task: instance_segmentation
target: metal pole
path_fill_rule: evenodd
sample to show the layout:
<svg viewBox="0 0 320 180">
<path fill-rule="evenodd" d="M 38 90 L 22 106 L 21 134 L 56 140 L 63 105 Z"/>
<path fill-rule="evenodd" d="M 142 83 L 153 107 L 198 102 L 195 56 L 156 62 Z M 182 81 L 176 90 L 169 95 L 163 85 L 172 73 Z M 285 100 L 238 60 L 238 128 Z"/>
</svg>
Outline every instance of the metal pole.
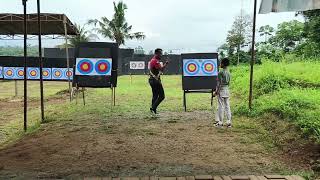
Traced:
<svg viewBox="0 0 320 180">
<path fill-rule="evenodd" d="M 252 41 L 251 58 L 250 77 L 250 81 L 249 98 L 249 109 L 252 109 L 253 90 L 253 74 L 255 59 L 255 42 L 256 26 L 256 22 L 257 6 L 257 0 L 254 0 L 254 9 L 253 22 L 253 26 Z"/>
<path fill-rule="evenodd" d="M 70 70 L 69 66 L 70 62 L 69 64 L 69 57 L 68 46 L 67 27 L 67 22 L 65 14 L 64 16 L 64 22 L 65 38 L 65 46 L 66 46 L 65 48 L 66 52 L 67 66 L 68 70 L 67 73 L 68 75 Z M 70 80 L 70 76 L 68 76 L 69 93 L 70 97 L 70 102 L 72 101 L 71 86 Z"/>
<path fill-rule="evenodd" d="M 27 129 L 27 0 L 22 0 L 24 8 L 24 27 L 23 25 L 24 29 L 24 131 L 28 130 Z"/>
<path fill-rule="evenodd" d="M 42 73 L 43 68 L 42 53 L 42 49 L 41 32 L 41 28 L 40 11 L 40 0 L 37 0 L 37 5 L 38 21 L 38 29 L 39 33 L 38 37 L 39 45 L 39 54 L 40 70 L 40 93 L 41 109 L 41 117 L 42 123 L 44 120 L 44 100 L 43 83 L 43 71 Z"/>
</svg>

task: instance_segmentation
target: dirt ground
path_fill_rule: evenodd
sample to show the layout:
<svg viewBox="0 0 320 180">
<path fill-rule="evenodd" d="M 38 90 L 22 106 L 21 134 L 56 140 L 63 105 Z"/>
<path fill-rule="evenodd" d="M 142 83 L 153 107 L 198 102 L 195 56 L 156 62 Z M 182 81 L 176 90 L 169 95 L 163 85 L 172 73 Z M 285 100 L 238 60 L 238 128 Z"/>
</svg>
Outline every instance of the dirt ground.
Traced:
<svg viewBox="0 0 320 180">
<path fill-rule="evenodd" d="M 192 112 L 182 114 L 172 113 L 160 114 L 160 117 L 140 120 L 124 119 L 113 119 L 106 122 L 96 121 L 77 120 L 65 122 L 55 122 L 43 125 L 39 132 L 28 136 L 0 151 L 0 177 L 6 178 L 11 177 L 27 177 L 50 178 L 88 176 L 142 176 L 146 175 L 171 176 L 198 174 L 247 174 L 276 173 L 275 163 L 280 156 L 266 151 L 259 143 L 247 143 L 242 140 L 243 133 L 224 129 L 217 129 L 212 126 L 208 112 Z"/>
<path fill-rule="evenodd" d="M 89 121 L 85 116 L 81 119 L 43 124 L 37 132 L 26 136 L 17 142 L 11 144 L 0 150 L 0 179 L 13 178 L 59 178 L 66 177 L 73 178 L 85 176 L 181 176 L 203 174 L 226 175 L 271 174 L 283 172 L 283 169 L 294 168 L 301 170 L 310 168 L 306 160 L 310 156 L 306 154 L 298 161 L 291 160 L 296 155 L 289 151 L 276 152 L 268 150 L 259 142 L 249 139 L 252 137 L 242 130 L 232 129 L 218 129 L 212 126 L 212 113 L 205 111 L 183 113 L 179 112 L 165 112 L 156 117 L 151 116 L 145 119 L 134 119 L 118 117 L 105 120 L 90 117 Z M 7 118 L 0 119 L 0 125 L 6 122 L 9 117 L 23 107 L 22 101 L 12 101 L 0 102 L 1 107 L 6 106 Z M 65 102 L 66 97 L 49 99 L 49 104 L 57 104 Z M 35 108 L 39 106 L 38 101 L 30 101 L 29 108 Z M 234 121 L 241 121 L 240 117 Z"/>
</svg>

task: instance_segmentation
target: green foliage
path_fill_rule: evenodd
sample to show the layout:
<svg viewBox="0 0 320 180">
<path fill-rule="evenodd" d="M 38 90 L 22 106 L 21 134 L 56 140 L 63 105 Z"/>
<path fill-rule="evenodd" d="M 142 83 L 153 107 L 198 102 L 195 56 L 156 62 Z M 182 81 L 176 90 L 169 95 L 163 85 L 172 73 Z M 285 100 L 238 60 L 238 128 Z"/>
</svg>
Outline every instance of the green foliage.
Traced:
<svg viewBox="0 0 320 180">
<path fill-rule="evenodd" d="M 0 46 L 0 56 L 22 56 L 24 55 L 24 51 L 23 47 L 15 46 Z M 38 57 L 39 56 L 38 51 L 38 47 L 36 46 L 28 46 L 28 48 L 27 50 L 28 56 Z"/>
<path fill-rule="evenodd" d="M 315 137 L 320 143 L 320 81 L 319 83 L 320 75 L 319 71 L 320 67 L 320 63 L 312 62 L 297 62 L 289 63 L 285 61 L 289 61 L 292 62 L 294 60 L 282 60 L 282 62 L 276 63 L 277 62 L 264 61 L 263 64 L 255 67 L 254 76 L 254 99 L 253 110 L 249 110 L 247 106 L 247 101 L 242 101 L 238 104 L 235 105 L 234 111 L 236 114 L 252 116 L 256 117 L 265 114 L 271 113 L 285 120 L 291 121 L 299 127 L 307 137 Z M 235 95 L 244 99 L 247 99 L 249 81 L 248 70 L 249 66 L 244 66 L 242 67 L 232 68 L 232 78 L 233 76 L 232 87 Z"/>
<path fill-rule="evenodd" d="M 310 10 L 312 11 L 307 11 L 302 13 L 304 16 L 306 20 L 305 24 L 305 28 L 304 32 L 305 37 L 307 37 L 311 42 L 316 43 L 316 44 L 319 50 L 320 44 L 320 30 L 319 32 L 320 26 L 320 10 Z"/>
<path fill-rule="evenodd" d="M 258 32 L 260 33 L 260 36 L 264 36 L 265 38 L 265 44 L 268 40 L 270 36 L 271 37 L 273 34 L 275 30 L 274 28 L 269 25 L 264 25 L 266 26 L 262 26 L 260 27 Z"/>
<path fill-rule="evenodd" d="M 140 40 L 145 38 L 145 37 L 144 33 L 140 32 L 131 33 L 132 29 L 132 25 L 129 25 L 125 17 L 125 12 L 127 9 L 127 5 L 121 1 L 116 4 L 114 1 L 114 12 L 115 12 L 112 19 L 110 20 L 106 17 L 102 17 L 101 20 L 95 19 L 90 20 L 89 19 L 88 24 L 92 24 L 95 26 L 99 26 L 99 28 L 95 28 L 94 30 L 103 36 L 117 42 L 119 46 L 125 44 L 125 40 L 130 39 L 130 40 L 135 39 Z"/>
<path fill-rule="evenodd" d="M 87 42 L 92 38 L 98 39 L 97 35 L 93 34 L 89 31 L 86 28 L 86 26 L 82 26 L 78 24 L 75 24 L 78 30 L 78 34 L 68 39 L 68 44 L 64 43 L 61 45 L 56 46 L 59 48 L 65 48 L 67 45 L 70 49 L 70 47 L 74 47 L 78 44 L 82 42 Z"/>
<path fill-rule="evenodd" d="M 296 20 L 292 20 L 294 21 L 284 22 L 278 25 L 278 28 L 276 32 L 275 36 L 271 37 L 270 40 L 271 44 L 275 45 L 275 46 L 280 48 L 287 52 L 293 49 L 298 45 L 300 44 L 303 39 L 304 27 L 304 23 L 300 22 Z"/>
</svg>

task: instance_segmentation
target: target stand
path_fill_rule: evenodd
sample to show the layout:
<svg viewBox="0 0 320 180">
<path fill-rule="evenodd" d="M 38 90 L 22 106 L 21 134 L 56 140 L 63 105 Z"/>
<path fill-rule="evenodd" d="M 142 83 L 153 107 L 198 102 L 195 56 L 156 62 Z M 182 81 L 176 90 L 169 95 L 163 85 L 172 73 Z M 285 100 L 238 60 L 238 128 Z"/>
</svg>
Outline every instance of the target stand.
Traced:
<svg viewBox="0 0 320 180">
<path fill-rule="evenodd" d="M 196 93 L 204 93 L 211 94 L 211 107 L 213 104 L 214 93 L 217 85 L 217 81 L 219 68 L 218 53 L 193 53 L 191 54 L 181 54 L 182 68 L 182 80 L 183 98 L 183 102 L 184 110 L 187 111 L 187 97 L 186 99 L 187 94 Z"/>
<path fill-rule="evenodd" d="M 76 61 L 74 65 L 74 75 L 73 86 L 75 89 L 76 98 L 78 100 L 79 88 L 82 88 L 83 104 L 86 105 L 85 96 L 85 88 L 111 88 L 111 105 L 115 107 L 116 94 L 117 80 L 118 58 L 119 49 L 117 43 L 92 42 L 87 42 L 85 43 L 81 43 L 76 46 L 75 53 L 75 57 Z"/>
<path fill-rule="evenodd" d="M 187 103 L 186 94 L 191 93 L 206 93 L 211 94 L 211 106 L 213 106 L 213 98 L 215 97 L 214 94 L 215 90 L 211 89 L 213 90 L 184 90 L 183 99 L 183 104 L 185 112 L 187 112 Z"/>
</svg>

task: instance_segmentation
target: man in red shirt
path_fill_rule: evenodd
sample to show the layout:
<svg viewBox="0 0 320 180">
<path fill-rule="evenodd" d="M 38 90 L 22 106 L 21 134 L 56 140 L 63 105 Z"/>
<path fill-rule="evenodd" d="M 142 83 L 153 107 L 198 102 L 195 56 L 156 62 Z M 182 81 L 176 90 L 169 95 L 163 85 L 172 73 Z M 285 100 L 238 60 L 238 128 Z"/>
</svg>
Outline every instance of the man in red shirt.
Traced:
<svg viewBox="0 0 320 180">
<path fill-rule="evenodd" d="M 152 99 L 152 105 L 150 109 L 150 111 L 156 114 L 157 114 L 157 108 L 159 105 L 165 98 L 164 90 L 161 81 L 160 76 L 168 64 L 168 61 L 165 62 L 164 65 L 161 65 L 160 61 L 162 56 L 162 49 L 159 48 L 155 50 L 155 54 L 153 58 L 149 61 L 149 67 L 150 73 L 149 83 L 152 89 L 153 96 Z"/>
</svg>

